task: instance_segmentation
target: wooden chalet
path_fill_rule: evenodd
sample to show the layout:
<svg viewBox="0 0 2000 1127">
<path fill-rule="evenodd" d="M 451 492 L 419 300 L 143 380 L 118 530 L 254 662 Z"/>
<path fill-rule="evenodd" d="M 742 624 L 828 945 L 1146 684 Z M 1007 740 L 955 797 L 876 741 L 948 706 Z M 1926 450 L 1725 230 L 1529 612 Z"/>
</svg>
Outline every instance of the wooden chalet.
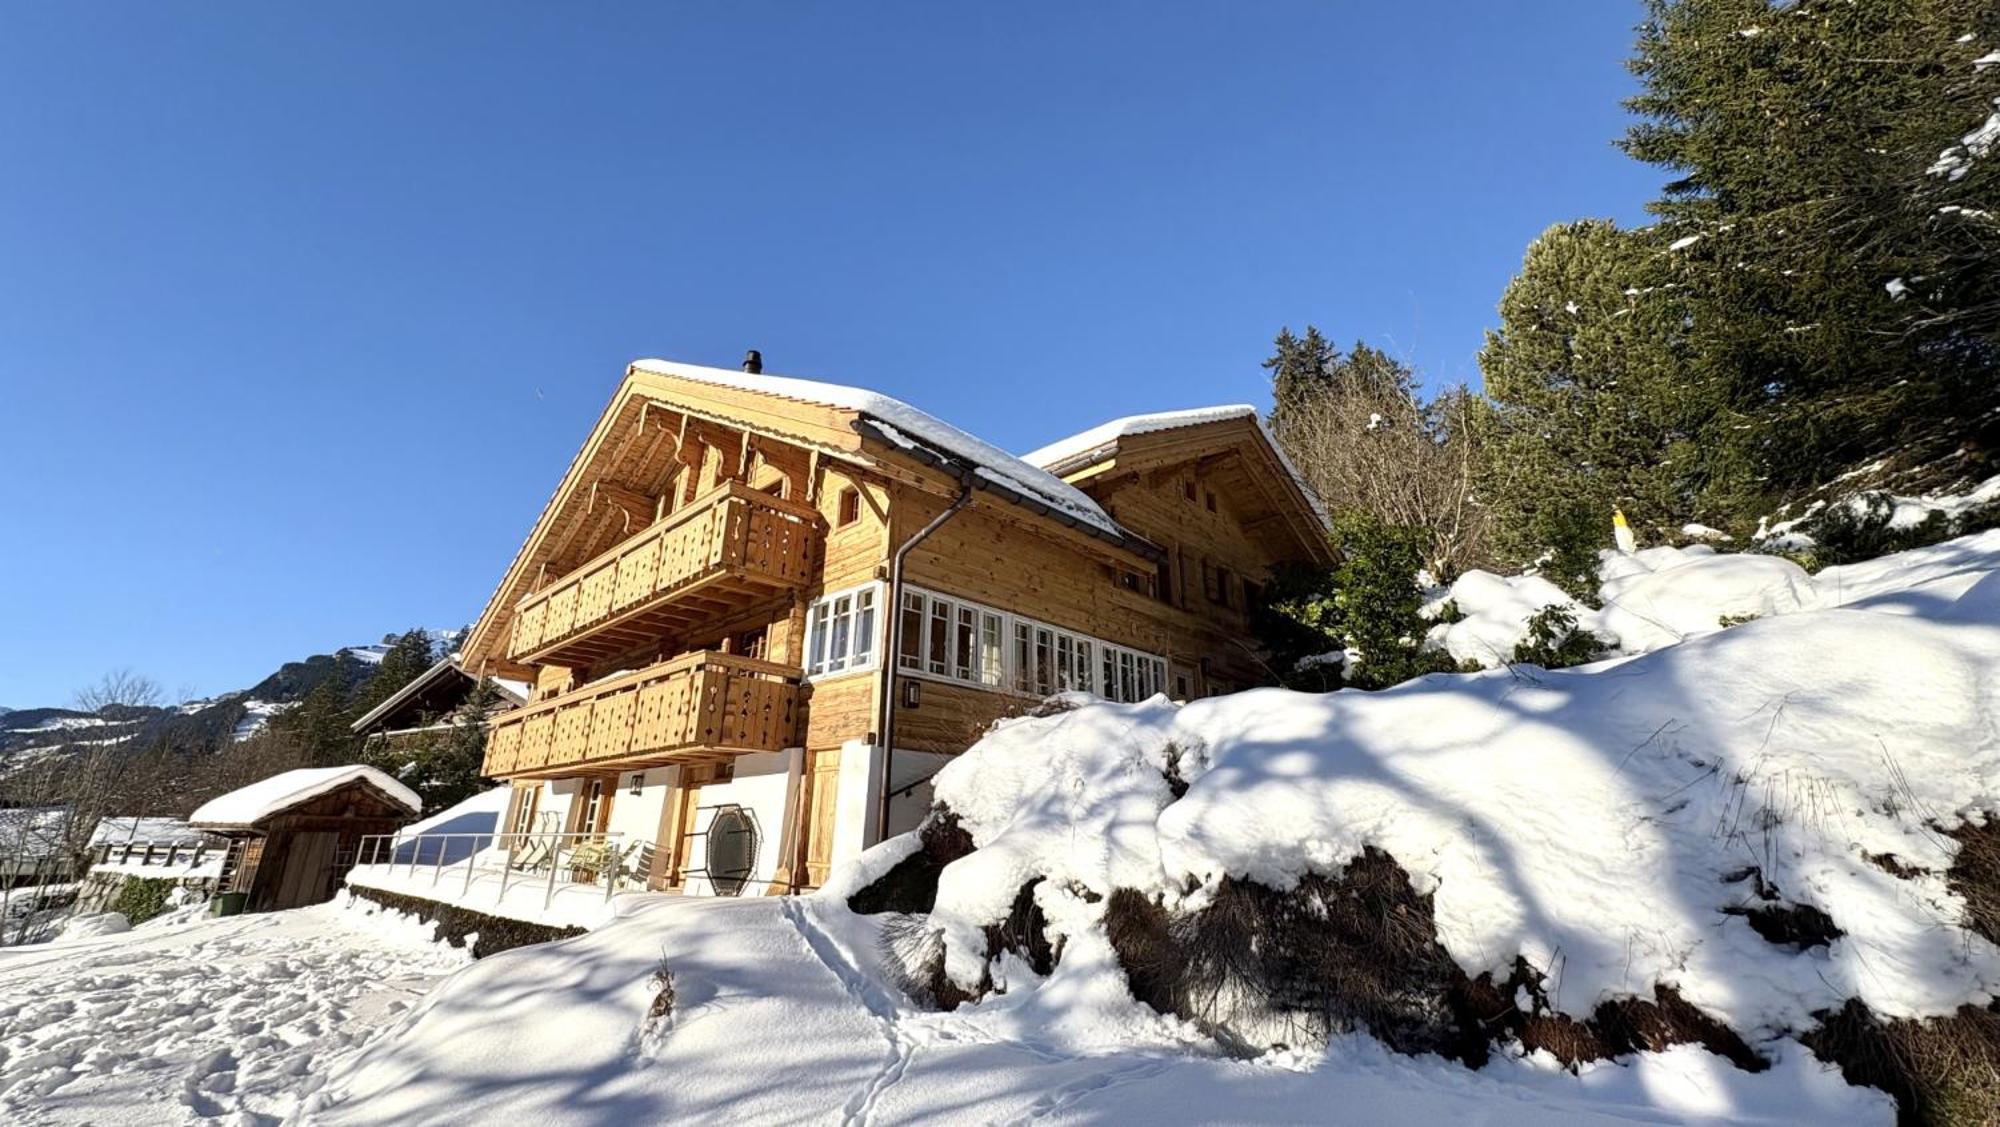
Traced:
<svg viewBox="0 0 2000 1127">
<path fill-rule="evenodd" d="M 991 724 L 1058 692 L 1081 691 L 1121 700 L 1197 697 L 1265 683 L 1268 671 L 1248 639 L 1247 607 L 1280 561 L 1331 562 L 1323 516 L 1249 406 L 1123 418 L 1018 458 L 896 400 L 849 387 L 646 359 L 632 364 L 464 643 L 466 671 L 532 683 L 532 700 L 492 721 L 484 770 L 518 788 L 507 824 L 517 831 L 608 833 L 653 844 L 653 887 L 712 890 L 714 855 L 738 857 L 730 885 L 779 892 L 821 884 L 834 862 L 918 821 L 930 800 L 926 778 Z"/>
<path fill-rule="evenodd" d="M 353 864 L 363 836 L 392 833 L 422 811 L 419 797 L 387 774 L 369 766 L 353 765 L 286 771 L 206 802 L 187 819 L 191 828 L 230 840 L 217 892 L 243 894 L 245 910 L 258 911 L 299 907 L 330 899 Z"/>
<path fill-rule="evenodd" d="M 482 680 L 463 669 L 455 653 L 441 660 L 353 722 L 350 729 L 364 738 L 366 745 L 410 743 L 441 734 L 453 728 L 459 711 L 472 699 Z M 494 690 L 486 710 L 488 721 L 525 704 L 533 693 L 532 684 L 490 677 L 484 679 Z"/>
</svg>

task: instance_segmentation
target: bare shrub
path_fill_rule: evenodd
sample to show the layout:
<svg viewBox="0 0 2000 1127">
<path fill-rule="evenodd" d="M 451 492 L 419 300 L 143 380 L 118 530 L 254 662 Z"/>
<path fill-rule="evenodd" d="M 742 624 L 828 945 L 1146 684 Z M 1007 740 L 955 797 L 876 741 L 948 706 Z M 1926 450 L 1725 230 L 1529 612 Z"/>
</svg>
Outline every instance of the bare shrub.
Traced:
<svg viewBox="0 0 2000 1127">
<path fill-rule="evenodd" d="M 1965 926 L 1992 942 L 2000 945 L 2000 817 L 1988 816 L 1982 824 L 1967 823 L 1947 833 L 1959 843 L 1959 851 L 1947 875 L 1948 886 L 1965 900 Z"/>
<path fill-rule="evenodd" d="M 1879 1088 L 1896 1098 L 1902 1127 L 1993 1127 L 2000 1124 L 2000 1009 L 1964 1006 L 1951 1016 L 1917 1021 L 1901 1019 L 1884 1021 L 1858 1000 L 1851 1000 L 1840 1010 L 1822 1015 L 1821 1026 L 1800 1038 L 1818 1057 L 1838 1064 L 1847 1082 Z"/>
<path fill-rule="evenodd" d="M 655 993 L 648 1007 L 643 1025 L 644 1034 L 656 1037 L 671 1021 L 675 1007 L 676 993 L 673 976 L 666 952 L 663 948 L 649 983 Z"/>
<path fill-rule="evenodd" d="M 1251 881 L 1224 880 L 1203 909 L 1175 916 L 1140 895 L 1120 890 L 1107 905 L 1106 927 L 1135 995 L 1160 1010 L 1190 1019 L 1217 1039 L 1249 1054 L 1275 1046 L 1322 1045 L 1330 1035 L 1363 1026 L 1390 1046 L 1406 1052 L 1450 1052 L 1458 1040 L 1446 996 L 1463 974 L 1438 942 L 1429 896 L 1418 897 L 1401 867 L 1385 853 L 1370 848 L 1335 878 L 1309 874 L 1290 890 L 1279 891 Z"/>
</svg>

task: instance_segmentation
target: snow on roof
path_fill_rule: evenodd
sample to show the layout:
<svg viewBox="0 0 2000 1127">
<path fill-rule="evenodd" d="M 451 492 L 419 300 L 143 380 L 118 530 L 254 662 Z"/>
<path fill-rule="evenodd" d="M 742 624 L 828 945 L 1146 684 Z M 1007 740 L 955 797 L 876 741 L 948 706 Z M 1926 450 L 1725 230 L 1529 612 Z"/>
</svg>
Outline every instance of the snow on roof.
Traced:
<svg viewBox="0 0 2000 1127">
<path fill-rule="evenodd" d="M 991 479 L 1120 539 L 1131 536 L 1086 494 L 1044 470 L 931 415 L 894 398 L 864 389 L 831 383 L 705 367 L 658 359 L 635 360 L 633 369 L 853 411 L 886 425 L 894 432 L 975 466 Z"/>
<path fill-rule="evenodd" d="M 1056 441 L 1021 456 L 1024 462 L 1058 473 L 1080 465 L 1087 465 L 1107 455 L 1121 438 L 1238 418 L 1246 418 L 1254 422 L 1278 460 L 1305 498 L 1322 524 L 1327 524 L 1327 514 L 1321 502 L 1264 423 L 1256 408 L 1245 403 L 1135 415 L 1114 419 L 1074 435 Z"/>
<path fill-rule="evenodd" d="M 319 768 L 304 768 L 283 772 L 210 800 L 197 809 L 188 819 L 194 826 L 248 826 L 297 804 L 355 781 L 366 781 L 414 813 L 422 811 L 422 800 L 411 790 L 382 771 L 364 764 Z"/>
<path fill-rule="evenodd" d="M 191 843 L 201 841 L 202 835 L 181 819 L 166 817 L 138 816 L 112 816 L 101 819 L 91 835 L 90 844 L 157 843 Z"/>
<path fill-rule="evenodd" d="M 1134 415 L 1110 420 L 1022 455 L 1023 462 L 1055 472 L 1066 464 L 1088 457 L 1093 460 L 1125 437 L 1237 418 L 1257 418 L 1258 411 L 1247 403 Z"/>
</svg>

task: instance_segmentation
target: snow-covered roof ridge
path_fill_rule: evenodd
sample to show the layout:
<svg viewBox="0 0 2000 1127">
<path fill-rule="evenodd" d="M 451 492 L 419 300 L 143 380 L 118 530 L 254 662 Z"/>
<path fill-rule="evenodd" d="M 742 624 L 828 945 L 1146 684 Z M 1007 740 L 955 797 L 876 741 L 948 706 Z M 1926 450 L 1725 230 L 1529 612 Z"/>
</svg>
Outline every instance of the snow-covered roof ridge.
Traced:
<svg viewBox="0 0 2000 1127">
<path fill-rule="evenodd" d="M 1113 445 L 1120 438 L 1235 418 L 1255 418 L 1258 413 L 1256 407 L 1246 404 L 1232 404 L 1130 415 L 1113 419 L 1045 445 L 1022 455 L 1022 460 L 1032 465 L 1055 472 L 1065 464 L 1092 455 Z"/>
<path fill-rule="evenodd" d="M 1058 473 L 1095 462 L 1110 452 L 1121 438 L 1239 418 L 1250 419 L 1323 526 L 1328 524 L 1328 515 L 1323 504 L 1263 420 L 1260 412 L 1250 404 L 1234 404 L 1141 414 L 1114 419 L 1021 455 L 1024 462 Z"/>
<path fill-rule="evenodd" d="M 296 769 L 280 773 L 209 800 L 193 812 L 187 821 L 194 826 L 246 827 L 304 801 L 357 781 L 365 781 L 414 813 L 422 811 L 422 801 L 416 793 L 378 768 L 357 764 L 331 767 Z"/>
<path fill-rule="evenodd" d="M 1116 537 L 1130 537 L 1093 499 L 1050 473 L 928 413 L 892 397 L 861 388 L 813 380 L 742 372 L 650 358 L 633 361 L 633 369 L 852 411 L 892 427 L 903 435 L 967 462 L 1014 489 Z"/>
</svg>

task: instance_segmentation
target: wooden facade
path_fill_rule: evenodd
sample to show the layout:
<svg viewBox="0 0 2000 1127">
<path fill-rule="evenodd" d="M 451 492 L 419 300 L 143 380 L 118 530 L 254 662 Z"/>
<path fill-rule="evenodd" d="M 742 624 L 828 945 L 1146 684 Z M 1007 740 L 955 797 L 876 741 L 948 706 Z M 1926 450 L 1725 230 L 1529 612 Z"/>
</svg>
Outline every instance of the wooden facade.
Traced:
<svg viewBox="0 0 2000 1127">
<path fill-rule="evenodd" d="M 889 743 L 900 753 L 957 754 L 997 718 L 1026 711 L 1050 692 L 1078 688 L 1128 699 L 1161 691 L 1181 700 L 1270 680 L 1248 634 L 1247 605 L 1280 561 L 1330 561 L 1322 520 L 1252 413 L 1225 414 L 1114 437 L 1039 470 L 892 403 L 844 388 L 649 361 L 633 364 L 468 637 L 461 656 L 467 670 L 535 685 L 529 705 L 492 721 L 485 772 L 514 781 L 611 780 L 610 803 L 639 792 L 618 781 L 672 766 L 674 795 L 658 801 L 659 882 L 690 869 L 689 828 L 740 757 L 793 751 L 785 809 L 766 830 L 784 841 L 773 887 L 818 884 L 834 860 L 834 820 L 861 807 L 862 758 Z M 887 753 L 875 776 L 897 770 Z"/>
</svg>

